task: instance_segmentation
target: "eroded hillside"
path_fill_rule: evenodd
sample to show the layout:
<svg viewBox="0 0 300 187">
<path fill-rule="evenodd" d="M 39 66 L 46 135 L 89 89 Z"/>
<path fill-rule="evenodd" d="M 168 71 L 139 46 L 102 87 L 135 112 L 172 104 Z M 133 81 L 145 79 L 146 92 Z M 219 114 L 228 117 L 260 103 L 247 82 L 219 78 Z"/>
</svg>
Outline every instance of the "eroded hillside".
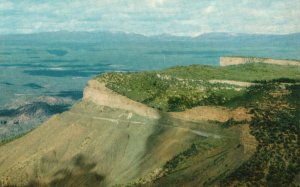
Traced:
<svg viewBox="0 0 300 187">
<path fill-rule="evenodd" d="M 295 68 L 282 66 L 281 72 L 276 75 L 266 73 L 259 77 L 261 67 L 265 72 L 266 65 L 254 65 L 244 65 L 217 70 L 214 76 L 203 78 L 199 72 L 191 70 L 190 74 L 185 74 L 190 67 L 179 67 L 160 72 L 126 73 L 113 73 L 103 75 L 89 82 L 84 94 L 83 100 L 76 104 L 68 111 L 55 116 L 35 130 L 16 140 L 0 146 L 0 186 L 214 186 L 255 185 L 272 186 L 275 182 L 281 186 L 297 184 L 297 176 L 300 170 L 299 139 L 299 77 Z M 235 75 L 227 75 L 228 71 L 233 73 L 239 68 L 253 76 L 252 81 L 241 85 L 245 79 L 237 80 Z M 267 76 L 278 80 L 262 81 Z M 288 72 L 293 69 L 295 80 Z M 208 66 L 193 68 L 208 70 Z M 273 70 L 280 71 L 280 67 L 274 66 Z"/>
<path fill-rule="evenodd" d="M 192 164 L 184 160 L 189 160 L 191 155 L 184 153 L 191 147 L 197 151 L 193 154 L 200 156 L 196 160 L 205 160 L 205 164 L 192 170 L 202 170 L 210 165 L 216 158 L 223 157 L 218 163 L 211 165 L 212 169 L 208 172 L 202 175 L 202 179 L 208 175 L 212 177 L 221 174 L 219 164 L 227 165 L 228 168 L 236 168 L 253 153 L 253 149 L 245 150 L 243 138 L 247 133 L 240 128 L 227 129 L 221 128 L 217 121 L 223 122 L 225 119 L 209 118 L 190 121 L 181 118 L 179 113 L 171 114 L 157 111 L 139 103 L 115 94 L 109 104 L 98 99 L 109 93 L 114 93 L 93 82 L 86 90 L 84 100 L 77 104 L 69 111 L 54 117 L 37 129 L 21 138 L 0 147 L 1 153 L 0 157 L 1 163 L 0 171 L 2 185 L 12 185 L 24 186 L 28 185 L 63 186 L 72 186 L 80 181 L 81 186 L 108 186 L 123 184 L 146 183 L 141 181 L 163 180 L 184 164 Z M 177 164 L 173 164 L 174 155 L 185 155 Z M 238 162 L 232 162 L 229 155 L 238 155 Z M 221 114 L 225 111 L 231 113 L 228 109 L 211 109 L 205 110 L 215 110 Z M 199 175 L 194 175 L 194 182 L 199 182 Z M 93 89 L 93 96 L 88 92 Z M 130 108 L 122 102 L 130 104 Z M 123 104 L 113 108 L 116 104 Z M 148 111 L 154 112 L 151 116 Z M 155 173 L 153 177 L 148 178 Z"/>
</svg>

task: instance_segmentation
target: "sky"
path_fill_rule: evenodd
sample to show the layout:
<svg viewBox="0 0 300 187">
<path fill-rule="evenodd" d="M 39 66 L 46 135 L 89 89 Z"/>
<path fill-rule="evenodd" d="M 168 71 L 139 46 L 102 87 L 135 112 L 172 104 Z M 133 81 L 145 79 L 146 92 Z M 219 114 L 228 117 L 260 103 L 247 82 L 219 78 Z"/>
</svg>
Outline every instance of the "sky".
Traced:
<svg viewBox="0 0 300 187">
<path fill-rule="evenodd" d="M 195 36 L 203 33 L 214 32 L 246 33 L 265 34 L 284 34 L 300 32 L 300 0 L 0 0 L 0 34 L 19 33 L 31 33 L 59 31 L 104 31 L 136 33 L 140 34 L 149 35 L 166 34 Z"/>
</svg>

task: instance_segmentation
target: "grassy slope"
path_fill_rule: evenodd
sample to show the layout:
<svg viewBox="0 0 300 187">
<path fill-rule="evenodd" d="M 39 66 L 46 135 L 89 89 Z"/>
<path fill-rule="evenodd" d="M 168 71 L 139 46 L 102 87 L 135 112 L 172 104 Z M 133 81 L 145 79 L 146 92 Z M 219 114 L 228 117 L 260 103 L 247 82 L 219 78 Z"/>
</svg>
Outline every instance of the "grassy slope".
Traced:
<svg viewBox="0 0 300 187">
<path fill-rule="evenodd" d="M 204 105 L 219 105 L 225 102 L 233 96 L 238 94 L 241 92 L 235 90 L 236 86 L 234 86 L 223 84 L 211 84 L 206 81 L 200 80 L 184 80 L 166 75 L 162 75 L 152 72 L 143 72 L 139 73 L 129 73 L 125 74 L 123 73 L 113 74 L 115 73 L 106 74 L 97 78 L 107 83 L 106 86 L 115 91 L 132 99 L 145 104 L 151 107 L 166 111 L 181 111 L 195 106 Z"/>
<path fill-rule="evenodd" d="M 246 81 L 251 82 L 259 80 L 269 80 L 281 78 L 288 78 L 293 79 L 300 80 L 300 68 L 293 66 L 288 66 L 274 65 L 262 63 L 249 63 L 247 64 L 237 65 L 221 67 L 217 66 L 211 66 L 195 65 L 184 67 L 177 67 L 171 68 L 165 71 L 165 73 L 174 76 L 183 78 L 196 79 L 206 80 L 215 79 L 221 79 L 241 81 Z"/>
<path fill-rule="evenodd" d="M 244 89 L 238 86 L 218 83 L 212 84 L 208 82 L 208 80 L 219 79 L 242 81 L 254 81 L 276 79 L 293 79 L 300 82 L 300 68 L 292 66 L 283 66 L 264 64 L 242 64 L 244 65 L 221 67 L 206 66 L 200 65 L 195 65 L 184 67 L 176 67 L 161 71 L 144 72 L 134 73 L 110 73 L 99 76 L 95 79 L 105 82 L 107 87 L 119 93 L 139 102 L 141 102 L 149 106 L 165 111 L 181 111 L 195 106 L 204 105 L 225 105 L 230 106 L 231 100 L 238 96 L 242 96 L 244 92 Z"/>
<path fill-rule="evenodd" d="M 62 114 L 55 116 L 38 128 L 21 138 L 15 140 L 4 145 L 0 146 L 0 186 L 5 186 L 10 180 L 12 184 L 27 184 L 30 180 L 33 186 L 99 186 L 99 182 L 110 184 L 120 181 L 126 181 L 143 174 L 162 164 L 174 154 L 188 146 L 195 135 L 187 133 L 180 129 L 169 126 L 158 126 L 157 121 L 133 114 L 130 120 L 126 117 L 131 113 L 127 111 L 103 107 L 88 102 L 83 101 L 73 106 L 71 110 Z M 152 141 L 148 141 L 148 137 L 158 129 L 156 128 L 164 128 L 165 132 L 153 137 Z M 153 144 L 154 149 L 146 149 L 147 144 Z M 168 147 L 163 146 L 170 142 L 174 142 Z M 176 141 L 180 133 L 180 143 Z M 155 153 L 160 153 L 160 158 L 158 159 Z M 160 141 L 154 142 L 155 138 L 160 138 Z M 42 179 L 47 179 L 46 183 Z M 147 157 L 148 153 L 151 157 Z M 139 122 L 144 124 L 135 123 Z"/>
</svg>

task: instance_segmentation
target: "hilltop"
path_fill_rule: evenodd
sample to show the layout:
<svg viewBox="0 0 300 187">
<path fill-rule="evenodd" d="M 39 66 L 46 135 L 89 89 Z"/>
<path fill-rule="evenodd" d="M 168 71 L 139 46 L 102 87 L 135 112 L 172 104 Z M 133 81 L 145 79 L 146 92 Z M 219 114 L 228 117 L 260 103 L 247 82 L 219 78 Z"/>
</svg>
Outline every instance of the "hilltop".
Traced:
<svg viewBox="0 0 300 187">
<path fill-rule="evenodd" d="M 299 67 L 255 63 L 221 67 L 197 65 L 173 67 L 162 71 L 154 71 L 131 73 L 108 73 L 100 75 L 89 81 L 84 93 L 83 99 L 66 112 L 56 115 L 35 130 L 11 142 L 0 146 L 0 185 L 5 186 L 170 186 L 275 186 L 299 185 L 300 160 L 299 143 L 300 84 Z"/>
</svg>

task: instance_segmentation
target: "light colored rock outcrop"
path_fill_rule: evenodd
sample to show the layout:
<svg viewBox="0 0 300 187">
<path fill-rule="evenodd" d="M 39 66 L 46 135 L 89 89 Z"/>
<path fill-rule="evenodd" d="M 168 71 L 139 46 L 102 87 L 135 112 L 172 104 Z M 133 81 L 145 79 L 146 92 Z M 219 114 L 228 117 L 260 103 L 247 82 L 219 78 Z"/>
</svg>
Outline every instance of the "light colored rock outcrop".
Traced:
<svg viewBox="0 0 300 187">
<path fill-rule="evenodd" d="M 87 87 L 85 88 L 84 93 L 83 99 L 89 101 L 91 101 L 99 105 L 103 106 L 107 106 L 113 108 L 123 109 L 126 110 L 131 111 L 142 116 L 153 118 L 157 119 L 160 118 L 158 111 L 143 104 L 132 100 L 113 91 L 107 88 L 103 82 L 100 82 L 96 80 L 90 80 Z"/>
<path fill-rule="evenodd" d="M 217 83 L 226 84 L 238 86 L 244 87 L 248 87 L 254 85 L 255 85 L 255 83 L 247 82 L 240 81 L 228 80 L 220 80 L 212 79 L 214 80 L 209 80 L 208 82 L 213 84 Z"/>
<path fill-rule="evenodd" d="M 265 63 L 279 65 L 289 65 L 300 66 L 300 62 L 296 60 L 284 60 L 265 58 L 247 57 L 220 57 L 220 65 L 222 66 L 235 65 L 249 63 Z"/>
</svg>

